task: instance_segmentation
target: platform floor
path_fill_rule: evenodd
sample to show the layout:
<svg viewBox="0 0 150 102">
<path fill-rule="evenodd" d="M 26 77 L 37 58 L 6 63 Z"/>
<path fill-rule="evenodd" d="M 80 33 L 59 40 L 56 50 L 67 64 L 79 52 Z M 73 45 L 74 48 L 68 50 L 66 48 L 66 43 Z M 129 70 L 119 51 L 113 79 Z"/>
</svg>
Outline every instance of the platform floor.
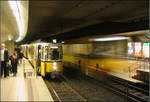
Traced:
<svg viewBox="0 0 150 102">
<path fill-rule="evenodd" d="M 126 74 L 122 73 L 124 74 L 118 73 L 111 73 L 111 75 L 115 76 L 128 81 L 134 83 L 140 83 L 144 84 L 145 83 L 141 81 L 136 79 L 133 79 L 129 73 Z"/>
<path fill-rule="evenodd" d="M 5 78 L 2 77 L 1 80 L 1 101 L 50 101 L 52 102 L 53 100 L 53 99 L 45 83 L 42 78 L 42 77 L 39 76 L 37 77 L 24 78 L 23 69 L 23 64 L 19 65 L 18 66 L 18 72 L 16 77 L 14 77 L 11 73 L 9 77 Z M 25 67 L 29 69 L 31 69 L 32 68 L 30 64 L 29 64 L 27 60 L 25 60 Z"/>
<path fill-rule="evenodd" d="M 145 72 L 149 72 L 150 68 L 149 70 L 150 64 L 147 60 L 147 62 L 134 60 L 128 60 L 127 63 L 130 69 L 127 68 L 126 71 L 121 72 L 123 73 L 119 72 L 115 71 L 117 72 L 111 72 L 111 75 L 113 75 L 121 78 L 134 83 L 139 83 L 146 84 L 142 81 L 138 80 L 134 78 L 131 78 L 136 75 L 137 75 L 137 70 L 140 70 Z"/>
<path fill-rule="evenodd" d="M 150 72 L 150 70 L 146 69 L 138 69 L 138 71 L 140 71 L 148 73 Z"/>
</svg>

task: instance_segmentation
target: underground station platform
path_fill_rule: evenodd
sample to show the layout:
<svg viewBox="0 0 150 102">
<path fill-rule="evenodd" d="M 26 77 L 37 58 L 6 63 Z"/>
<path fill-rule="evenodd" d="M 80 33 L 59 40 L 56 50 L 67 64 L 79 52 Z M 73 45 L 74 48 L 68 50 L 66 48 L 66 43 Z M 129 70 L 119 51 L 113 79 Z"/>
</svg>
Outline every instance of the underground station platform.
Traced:
<svg viewBox="0 0 150 102">
<path fill-rule="evenodd" d="M 1 82 L 1 101 L 49 101 L 49 102 L 66 100 L 69 101 L 74 101 L 72 100 L 79 101 L 87 101 L 87 99 L 79 94 L 76 90 L 69 85 L 69 82 L 75 79 L 73 78 L 69 80 L 69 76 L 64 82 L 64 79 L 61 79 L 60 83 L 57 79 L 53 80 L 50 80 L 43 78 L 40 76 L 36 75 L 33 68 L 32 67 L 31 63 L 29 63 L 29 60 L 25 59 L 23 59 L 23 63 L 18 65 L 18 72 L 16 76 L 12 76 L 14 75 L 10 73 L 8 77 L 4 78 L 2 75 Z M 143 95 L 138 99 L 141 100 L 141 101 L 146 99 L 147 100 L 149 96 L 145 95 L 144 94 L 148 93 L 140 89 L 133 86 L 132 85 L 139 83 L 143 85 L 145 83 L 144 82 L 134 79 L 130 77 L 126 73 L 126 75 L 111 73 L 110 75 L 114 82 L 111 81 L 106 79 L 110 85 L 111 83 L 113 85 L 109 87 L 112 87 L 116 86 L 119 88 L 123 88 L 123 90 L 128 90 L 129 94 L 128 99 L 132 92 L 134 92 L 133 95 L 137 98 L 136 94 L 140 92 L 144 93 L 139 95 Z M 79 76 L 83 78 L 83 79 L 77 79 L 78 81 L 79 87 L 77 84 L 75 85 L 81 89 L 78 90 L 85 92 L 84 91 L 88 93 L 83 93 L 87 95 L 89 94 L 89 90 L 90 90 L 95 87 L 90 85 L 92 81 L 92 85 L 93 84 L 97 83 L 96 88 L 97 86 L 96 90 L 99 95 L 100 98 L 101 96 L 103 101 L 106 100 L 110 100 L 107 98 L 102 96 L 103 90 L 105 93 L 103 94 L 107 93 L 106 96 L 111 96 L 112 94 L 114 98 L 113 101 L 117 99 L 122 102 L 124 101 L 127 102 L 126 97 L 120 97 L 116 95 L 111 92 L 113 90 L 111 88 L 108 90 L 111 90 L 109 93 L 107 89 L 107 88 L 109 85 L 104 86 L 100 86 L 102 82 L 97 82 L 97 81 L 86 76 Z M 136 71 L 138 72 L 137 76 L 141 76 L 141 74 L 147 73 L 149 70 L 140 69 Z M 128 83 L 129 86 L 125 87 L 122 84 L 122 82 L 124 83 Z M 113 83 L 116 81 L 121 82 L 121 83 Z M 85 89 L 86 90 L 80 88 L 83 87 L 84 85 Z M 100 90 L 102 91 L 100 94 L 99 91 Z M 92 93 L 95 93 L 95 91 L 92 91 Z M 128 100 L 132 102 L 132 101 L 135 102 L 132 100 Z M 80 84 L 79 85 L 79 80 L 80 80 Z M 64 77 L 65 78 L 66 77 L 62 76 L 60 77 Z M 89 69 L 88 69 L 89 71 L 91 70 Z M 87 85 L 85 84 L 86 82 L 87 84 Z M 147 101 L 143 101 L 146 102 L 148 102 Z M 52 87 L 54 88 L 49 88 Z M 80 85 L 81 83 L 81 87 Z"/>
<path fill-rule="evenodd" d="M 50 101 L 52 102 L 53 100 L 53 99 L 50 92 L 49 92 L 47 87 L 45 83 L 42 78 L 42 77 L 34 75 L 34 71 L 33 69 L 27 60 L 24 60 L 24 64 L 22 64 L 18 65 L 18 72 L 16 76 L 14 76 L 11 74 L 10 73 L 9 77 L 3 78 L 2 76 L 1 81 L 1 101 Z"/>
<path fill-rule="evenodd" d="M 1 61 L 10 62 L 7 68 L 12 67 L 17 60 L 23 58 L 22 63 L 18 65 L 18 72 L 16 75 L 12 73 L 12 70 L 9 70 L 9 76 L 5 77 L 1 76 L 1 90 L 0 101 L 44 101 L 69 102 L 74 101 L 79 102 L 147 102 L 150 100 L 149 93 L 149 83 L 150 61 L 150 40 L 149 17 L 149 0 L 0 0 L 0 6 L 1 10 L 0 14 L 1 18 L 0 23 L 0 40 L 1 44 L 0 53 Z M 1 71 L 5 67 L 0 67 Z M 15 67 L 11 68 L 15 70 Z"/>
</svg>

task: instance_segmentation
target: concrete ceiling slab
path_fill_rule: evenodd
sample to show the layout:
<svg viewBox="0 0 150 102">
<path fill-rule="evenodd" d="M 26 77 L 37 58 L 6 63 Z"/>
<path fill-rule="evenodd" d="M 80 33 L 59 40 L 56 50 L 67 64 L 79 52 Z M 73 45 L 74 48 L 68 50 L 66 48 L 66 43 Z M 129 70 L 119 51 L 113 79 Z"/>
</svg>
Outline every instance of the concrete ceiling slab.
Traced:
<svg viewBox="0 0 150 102">
<path fill-rule="evenodd" d="M 41 1 L 35 1 L 31 0 L 33 1 L 29 1 L 29 21 L 27 35 L 23 41 L 21 42 L 23 43 L 30 42 L 39 39 L 53 38 L 54 35 L 59 37 L 61 34 L 61 37 L 69 36 L 71 36 L 67 34 L 74 34 L 74 33 L 68 33 L 81 28 L 82 28 L 93 25 L 94 24 L 98 24 L 102 25 L 100 23 L 108 22 L 127 23 L 133 21 L 139 20 L 140 23 L 141 18 L 147 18 L 148 16 L 149 0 L 124 0 L 126 1 L 118 0 L 90 0 L 92 1 L 86 0 L 79 1 L 77 0 L 63 0 L 49 1 L 45 0 Z M 109 23 L 108 25 L 107 24 L 105 28 L 110 27 Z M 118 25 L 118 28 L 114 30 L 116 30 L 120 27 Z M 88 33 L 84 35 L 88 35 Z M 71 35 L 73 36 L 77 35 L 75 34 L 75 35 Z M 110 26 L 113 27 L 114 25 Z M 116 32 L 118 31 L 113 31 Z"/>
</svg>

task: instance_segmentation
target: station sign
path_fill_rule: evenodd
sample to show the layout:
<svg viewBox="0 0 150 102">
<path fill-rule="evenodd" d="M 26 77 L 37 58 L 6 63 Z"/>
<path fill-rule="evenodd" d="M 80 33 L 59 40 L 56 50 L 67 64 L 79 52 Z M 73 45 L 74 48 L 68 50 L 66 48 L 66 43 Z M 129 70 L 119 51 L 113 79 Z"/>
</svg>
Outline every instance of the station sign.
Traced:
<svg viewBox="0 0 150 102">
<path fill-rule="evenodd" d="M 148 42 L 144 42 L 143 45 L 143 57 L 148 58 L 150 57 L 150 43 Z"/>
<path fill-rule="evenodd" d="M 133 42 L 129 42 L 128 45 L 128 54 L 129 56 L 133 56 L 134 54 L 134 43 Z"/>
<path fill-rule="evenodd" d="M 135 42 L 135 51 L 134 56 L 138 57 L 142 57 L 142 42 Z"/>
</svg>

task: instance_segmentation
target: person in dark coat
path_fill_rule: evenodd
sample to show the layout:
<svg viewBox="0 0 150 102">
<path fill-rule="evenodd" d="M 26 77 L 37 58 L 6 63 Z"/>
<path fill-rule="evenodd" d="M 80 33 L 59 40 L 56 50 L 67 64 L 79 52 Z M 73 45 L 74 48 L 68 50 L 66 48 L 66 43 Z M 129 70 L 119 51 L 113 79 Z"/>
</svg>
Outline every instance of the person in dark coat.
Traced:
<svg viewBox="0 0 150 102">
<path fill-rule="evenodd" d="M 7 74 L 8 71 L 6 70 L 8 70 L 6 66 L 9 62 L 9 56 L 8 51 L 5 47 L 5 44 L 3 42 L 1 45 L 1 78 L 3 74 L 3 70 L 4 72 L 4 78 L 6 78 Z"/>
<path fill-rule="evenodd" d="M 22 59 L 24 56 L 22 49 L 19 54 L 20 65 L 21 63 L 22 65 Z"/>
<path fill-rule="evenodd" d="M 11 57 L 11 62 L 12 68 L 13 76 L 16 76 L 17 72 L 17 66 L 18 62 L 17 51 L 14 51 L 13 55 Z"/>
</svg>

